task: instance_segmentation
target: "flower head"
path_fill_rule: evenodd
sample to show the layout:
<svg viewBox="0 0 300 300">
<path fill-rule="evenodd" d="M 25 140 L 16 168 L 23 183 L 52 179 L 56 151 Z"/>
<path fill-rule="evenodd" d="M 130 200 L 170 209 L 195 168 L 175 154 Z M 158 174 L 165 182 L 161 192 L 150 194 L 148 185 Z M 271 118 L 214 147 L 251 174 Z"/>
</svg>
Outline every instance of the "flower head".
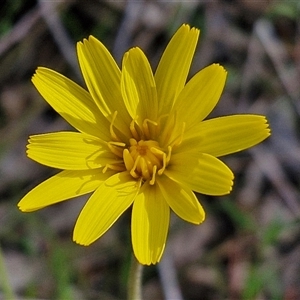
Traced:
<svg viewBox="0 0 300 300">
<path fill-rule="evenodd" d="M 42 164 L 63 170 L 30 191 L 19 203 L 19 207 L 23 212 L 33 211 L 55 203 L 88 193 L 93 193 L 80 213 L 75 226 L 73 238 L 78 244 L 89 245 L 100 237 L 110 228 L 123 212 L 132 205 L 131 229 L 133 250 L 140 263 L 149 265 L 159 262 L 165 246 L 169 225 L 170 209 L 182 219 L 195 224 L 203 222 L 205 213 L 193 192 L 211 195 L 224 195 L 231 191 L 234 177 L 231 171 L 218 157 L 251 147 L 268 137 L 270 133 L 265 117 L 256 115 L 236 115 L 204 120 L 217 104 L 225 84 L 226 72 L 222 66 L 213 64 L 198 72 L 186 83 L 189 70 L 199 36 L 199 30 L 183 24 L 172 38 L 164 52 L 154 75 L 143 51 L 134 47 L 124 54 L 121 71 L 109 52 L 102 43 L 92 36 L 77 45 L 78 58 L 87 90 L 55 71 L 45 68 L 38 68 L 32 80 L 38 91 L 59 114 L 77 130 L 76 132 L 58 132 L 30 136 L 27 153 L 30 158 Z"/>
</svg>

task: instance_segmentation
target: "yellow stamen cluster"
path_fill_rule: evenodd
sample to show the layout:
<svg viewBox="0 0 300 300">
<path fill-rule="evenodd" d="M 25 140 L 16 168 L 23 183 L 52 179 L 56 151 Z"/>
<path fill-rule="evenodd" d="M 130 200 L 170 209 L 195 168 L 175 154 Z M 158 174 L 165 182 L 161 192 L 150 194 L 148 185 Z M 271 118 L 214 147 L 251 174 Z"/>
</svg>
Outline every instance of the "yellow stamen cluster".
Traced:
<svg viewBox="0 0 300 300">
<path fill-rule="evenodd" d="M 161 175 L 169 162 L 171 154 L 171 149 L 170 147 L 168 155 L 161 149 L 156 141 L 151 140 L 143 141 L 145 140 L 136 141 L 133 137 L 130 141 L 130 145 L 129 149 L 124 149 L 123 153 L 123 157 L 126 168 L 130 173 L 132 177 L 137 178 L 135 179 L 141 178 L 145 181 L 146 180 L 150 180 L 149 182 L 152 186 L 155 182 L 155 178 L 156 174 Z"/>
<path fill-rule="evenodd" d="M 133 178 L 142 180 L 142 182 L 149 180 L 150 185 L 155 184 L 156 175 L 162 175 L 170 160 L 171 156 L 172 147 L 168 145 L 167 149 L 161 148 L 158 142 L 152 139 L 151 140 L 152 132 L 156 132 L 156 136 L 160 124 L 151 120 L 147 119 L 143 121 L 141 126 L 137 126 L 136 120 L 132 120 L 129 128 L 132 136 L 127 143 L 121 142 L 121 141 L 114 130 L 114 126 L 113 124 L 116 118 L 117 112 L 114 112 L 110 127 L 111 137 L 112 141 L 108 142 L 107 145 L 111 152 L 115 154 L 119 159 L 113 164 L 108 164 L 104 167 L 103 172 L 106 172 L 107 168 L 118 171 L 123 171 L 127 170 Z"/>
</svg>

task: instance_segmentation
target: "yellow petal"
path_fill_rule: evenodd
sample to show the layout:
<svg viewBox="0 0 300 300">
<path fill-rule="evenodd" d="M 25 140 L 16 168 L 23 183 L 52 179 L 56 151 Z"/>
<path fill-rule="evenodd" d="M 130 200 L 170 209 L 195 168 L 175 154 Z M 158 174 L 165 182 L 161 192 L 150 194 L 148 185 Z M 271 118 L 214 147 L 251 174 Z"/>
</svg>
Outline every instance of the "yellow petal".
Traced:
<svg viewBox="0 0 300 300">
<path fill-rule="evenodd" d="M 186 130 L 197 124 L 205 118 L 211 112 L 218 102 L 224 87 L 226 79 L 226 72 L 223 67 L 217 64 L 213 64 L 198 72 L 186 85 L 179 95 L 173 109 L 177 112 L 177 122 L 180 127 L 184 121 L 186 124 Z"/>
<path fill-rule="evenodd" d="M 164 250 L 169 226 L 169 221 L 170 209 L 162 194 L 161 194 L 157 185 L 150 186 L 147 181 L 142 187 L 133 204 L 131 228 L 132 228 L 132 241 L 134 253 L 138 261 L 142 264 L 146 265 L 155 264 L 160 261 L 162 254 Z"/>
<path fill-rule="evenodd" d="M 77 50 L 80 66 L 88 89 L 94 100 L 105 117 L 111 121 L 116 110 L 118 115 L 114 122 L 114 124 L 123 134 L 128 135 L 129 131 L 128 125 L 131 120 L 123 101 L 120 88 L 121 74 L 120 70 L 110 53 L 102 43 L 92 36 L 90 36 L 88 40 L 84 40 L 83 43 L 77 43 Z"/>
<path fill-rule="evenodd" d="M 126 172 L 116 174 L 102 183 L 102 184 L 94 193 L 87 202 L 80 214 L 78 218 L 74 229 L 73 240 L 79 244 L 87 246 L 104 234 L 116 221 L 125 210 L 132 204 L 139 189 L 139 184 Z"/>
<path fill-rule="evenodd" d="M 199 224 L 203 222 L 205 218 L 205 213 L 203 209 L 195 195 L 191 190 L 183 187 L 179 184 L 170 179 L 166 176 L 162 175 L 157 178 L 157 183 L 163 196 L 171 208 L 178 216 L 184 220 L 195 224 Z"/>
<path fill-rule="evenodd" d="M 182 25 L 173 36 L 166 48 L 162 56 L 155 73 L 155 78 L 157 89 L 157 93 L 159 101 L 159 115 L 168 114 L 170 111 L 176 98 L 183 88 L 186 82 L 192 60 L 195 50 L 199 35 L 199 30 L 195 28 L 191 29 L 189 25 Z"/>
<path fill-rule="evenodd" d="M 211 195 L 223 195 L 227 194 L 231 191 L 233 183 L 233 174 L 229 168 L 222 162 L 218 159 L 210 155 L 196 152 L 185 152 L 172 155 L 170 163 L 164 173 L 171 179 L 194 191 L 204 194 Z"/>
<path fill-rule="evenodd" d="M 27 153 L 28 157 L 40 163 L 54 168 L 70 170 L 82 170 L 102 167 L 109 163 L 112 163 L 116 161 L 116 157 L 110 152 L 102 141 L 91 136 L 85 134 L 74 132 L 58 132 L 54 133 L 50 133 L 30 136 Z"/>
<path fill-rule="evenodd" d="M 103 181 L 114 173 L 108 170 L 105 174 L 98 170 L 86 170 L 84 171 L 63 171 L 57 174 L 38 185 L 24 196 L 18 204 L 19 209 L 24 212 L 29 212 L 40 209 L 53 204 L 94 191 Z"/>
<path fill-rule="evenodd" d="M 47 68 L 39 67 L 32 79 L 32 81 L 35 86 L 44 99 L 68 122 L 75 128 L 80 131 L 95 136 L 107 141 L 110 136 L 109 131 L 109 123 L 100 112 L 94 102 L 89 93 L 71 80 L 56 72 Z"/>
<path fill-rule="evenodd" d="M 259 143 L 265 139 L 270 135 L 270 130 L 266 119 L 264 116 L 254 115 L 231 115 L 233 116 L 228 116 L 216 118 L 204 121 L 197 126 L 196 126 L 185 135 L 183 142 L 179 149 L 182 151 L 186 151 L 197 148 L 201 152 L 207 153 L 217 157 L 237 152 L 251 147 Z"/>
<path fill-rule="evenodd" d="M 146 119 L 155 120 L 157 119 L 157 113 L 158 107 L 155 82 L 152 71 L 148 60 L 140 48 L 133 48 L 124 55 L 122 67 L 121 89 L 125 104 L 132 118 L 134 119 L 138 116 L 138 121 L 142 121 Z"/>
</svg>

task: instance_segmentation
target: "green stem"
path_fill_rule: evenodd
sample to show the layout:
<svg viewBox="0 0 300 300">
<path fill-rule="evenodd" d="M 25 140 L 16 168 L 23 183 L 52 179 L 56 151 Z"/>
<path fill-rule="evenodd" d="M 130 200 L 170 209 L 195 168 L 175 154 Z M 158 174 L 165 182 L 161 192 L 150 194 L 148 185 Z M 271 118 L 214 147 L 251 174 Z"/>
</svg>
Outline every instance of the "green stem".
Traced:
<svg viewBox="0 0 300 300">
<path fill-rule="evenodd" d="M 4 298 L 4 299 L 8 299 L 12 300 L 15 299 L 14 293 L 12 288 L 10 284 L 6 268 L 4 258 L 2 251 L 1 244 L 0 247 L 0 275 L 1 281 L 0 279 L 1 285 L 0 283 L 3 292 Z"/>
<path fill-rule="evenodd" d="M 134 256 L 132 256 L 130 269 L 128 283 L 128 300 L 142 300 L 142 270 L 143 266 L 138 262 Z"/>
</svg>

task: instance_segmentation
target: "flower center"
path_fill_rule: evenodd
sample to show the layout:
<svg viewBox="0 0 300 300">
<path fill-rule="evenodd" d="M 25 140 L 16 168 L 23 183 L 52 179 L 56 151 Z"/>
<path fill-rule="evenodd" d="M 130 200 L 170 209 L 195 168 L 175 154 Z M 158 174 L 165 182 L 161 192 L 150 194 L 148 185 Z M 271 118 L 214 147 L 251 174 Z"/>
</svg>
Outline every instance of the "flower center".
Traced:
<svg viewBox="0 0 300 300">
<path fill-rule="evenodd" d="M 152 186 L 155 182 L 156 174 L 161 175 L 164 171 L 166 167 L 169 162 L 171 154 L 171 147 L 166 154 L 159 146 L 157 141 L 151 140 L 142 140 L 138 141 L 132 137 L 130 140 L 130 146 L 128 149 L 124 149 L 123 154 L 123 158 L 126 168 L 133 178 L 141 178 L 145 181 L 150 180 L 149 182 Z"/>
<path fill-rule="evenodd" d="M 185 123 L 182 124 L 182 128 L 177 135 L 172 135 L 172 131 L 176 124 L 176 113 L 170 119 L 168 115 L 163 115 L 156 121 L 146 119 L 141 122 L 137 122 L 138 118 L 131 120 L 133 121 L 129 124 L 130 134 L 126 142 L 118 136 L 117 131 L 114 130 L 114 122 L 117 115 L 117 111 L 113 114 L 110 126 L 111 141 L 107 142 L 107 145 L 111 152 L 116 155 L 116 160 L 104 166 L 103 171 L 104 172 L 109 169 L 119 172 L 128 171 L 133 178 L 141 180 L 142 182 L 149 181 L 150 185 L 155 185 L 156 176 L 162 175 L 170 161 L 172 149 L 180 144 L 182 140 L 185 127 Z M 165 146 L 161 148 L 159 143 L 155 140 L 159 138 Z"/>
</svg>

